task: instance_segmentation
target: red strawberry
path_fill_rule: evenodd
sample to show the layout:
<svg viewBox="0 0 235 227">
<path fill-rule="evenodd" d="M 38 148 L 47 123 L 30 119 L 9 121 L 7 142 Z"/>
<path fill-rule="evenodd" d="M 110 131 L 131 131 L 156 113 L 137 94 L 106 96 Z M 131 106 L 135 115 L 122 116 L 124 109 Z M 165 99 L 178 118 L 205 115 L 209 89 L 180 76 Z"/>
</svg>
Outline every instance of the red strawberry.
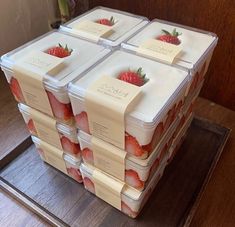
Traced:
<svg viewBox="0 0 235 227">
<path fill-rule="evenodd" d="M 147 154 L 147 152 L 143 150 L 141 146 L 139 144 L 135 137 L 132 136 L 127 133 L 125 135 L 125 150 L 129 153 L 135 156 L 143 158 L 143 159 L 146 158 Z"/>
<path fill-rule="evenodd" d="M 175 118 L 175 114 L 176 104 L 174 104 L 174 106 L 168 111 L 167 118 L 164 125 L 164 130 L 167 130 L 173 122 Z"/>
<path fill-rule="evenodd" d="M 15 98 L 18 102 L 24 102 L 22 103 L 26 102 L 24 100 L 23 94 L 20 87 L 19 83 L 18 83 L 17 79 L 16 79 L 13 77 L 11 77 L 10 83 L 10 87 L 11 91 L 13 94 Z"/>
<path fill-rule="evenodd" d="M 95 22 L 103 25 L 111 26 L 114 25 L 115 21 L 114 23 L 114 19 L 112 16 L 110 19 L 104 18 L 98 20 Z"/>
<path fill-rule="evenodd" d="M 125 170 L 125 182 L 129 185 L 139 190 L 142 190 L 144 187 L 144 182 L 140 180 L 140 179 L 137 172 L 131 169 L 127 170 Z"/>
<path fill-rule="evenodd" d="M 63 135 L 60 139 L 63 149 L 64 150 L 72 154 L 76 154 L 75 155 L 79 154 L 81 150 L 80 149 L 80 145 L 77 143 L 72 142 L 70 139 L 64 136 Z"/>
<path fill-rule="evenodd" d="M 132 210 L 127 204 L 122 201 L 121 202 L 121 208 L 122 212 L 133 218 L 135 218 L 137 216 L 137 212 L 132 211 Z"/>
<path fill-rule="evenodd" d="M 94 162 L 93 153 L 89 148 L 84 148 L 82 151 L 82 157 L 85 161 L 86 162 L 87 162 L 93 165 Z"/>
<path fill-rule="evenodd" d="M 200 83 L 203 79 L 205 75 L 206 63 L 206 61 L 205 61 L 199 73 L 199 81 Z"/>
<path fill-rule="evenodd" d="M 178 37 L 179 36 L 183 33 L 178 33 L 175 28 L 172 33 L 169 32 L 165 30 L 162 30 L 162 31 L 164 34 L 157 37 L 156 39 L 164 42 L 170 43 L 175 45 L 179 45 L 181 43 Z"/>
<path fill-rule="evenodd" d="M 183 105 L 183 101 L 181 99 L 180 101 L 177 105 L 177 106 L 175 110 L 175 116 L 178 116 L 180 112 Z"/>
<path fill-rule="evenodd" d="M 46 51 L 47 54 L 58 57 L 59 58 L 64 58 L 70 56 L 73 50 L 72 49 L 68 49 L 68 48 L 67 44 L 64 48 L 60 43 L 59 46 L 57 46 L 50 48 Z"/>
<path fill-rule="evenodd" d="M 67 171 L 70 176 L 75 180 L 80 183 L 82 183 L 82 177 L 80 171 L 78 169 L 71 167 L 66 169 L 68 170 Z"/>
<path fill-rule="evenodd" d="M 81 113 L 75 116 L 76 123 L 79 129 L 89 134 L 90 134 L 89 126 L 88 121 L 88 117 L 86 112 L 84 111 L 81 112 Z"/>
<path fill-rule="evenodd" d="M 53 113 L 55 117 L 64 121 L 66 121 L 71 120 L 71 119 L 73 116 L 71 105 L 70 103 L 64 104 L 57 100 L 57 99 L 51 92 L 47 91 L 46 90 L 50 103 L 50 104 L 52 108 Z"/>
<path fill-rule="evenodd" d="M 92 193 L 95 194 L 95 188 L 94 184 L 88 177 L 84 177 L 83 182 L 86 189 Z"/>
<path fill-rule="evenodd" d="M 159 157 L 159 158 L 160 163 L 163 159 L 169 147 L 168 148 L 168 144 L 165 144 L 165 145 L 161 151 Z"/>
<path fill-rule="evenodd" d="M 152 146 L 152 149 L 154 149 L 156 145 L 157 145 L 161 138 L 163 134 L 164 128 L 163 124 L 161 121 L 157 126 L 154 132 L 154 134 L 151 142 Z"/>
<path fill-rule="evenodd" d="M 131 70 L 127 71 L 121 72 L 118 77 L 118 79 L 126 82 L 129 83 L 133 84 L 140 87 L 141 86 L 142 86 L 149 80 L 145 77 L 146 75 L 147 74 L 143 74 L 142 69 L 143 68 L 139 68 L 136 72 L 134 71 L 129 71 Z"/>
<path fill-rule="evenodd" d="M 36 135 L 37 135 L 37 133 L 36 129 L 34 125 L 34 123 L 32 119 L 30 119 L 27 124 L 27 127 L 31 134 Z"/>
<path fill-rule="evenodd" d="M 159 158 L 156 158 L 156 159 L 152 165 L 150 170 L 150 174 L 155 173 L 159 165 Z"/>
</svg>

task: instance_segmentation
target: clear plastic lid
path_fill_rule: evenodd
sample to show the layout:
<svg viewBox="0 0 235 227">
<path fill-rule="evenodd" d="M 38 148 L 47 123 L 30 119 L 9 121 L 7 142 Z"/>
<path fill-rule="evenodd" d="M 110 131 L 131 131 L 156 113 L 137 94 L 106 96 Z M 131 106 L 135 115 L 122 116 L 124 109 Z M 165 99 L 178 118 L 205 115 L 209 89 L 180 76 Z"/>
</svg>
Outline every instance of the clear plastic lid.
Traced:
<svg viewBox="0 0 235 227">
<path fill-rule="evenodd" d="M 113 20 L 111 21 L 110 28 L 112 29 L 113 33 L 106 38 L 99 37 L 99 41 L 100 43 L 115 47 L 121 44 L 125 40 L 141 28 L 146 25 L 149 21 L 146 17 L 136 15 L 121 11 L 113 9 L 102 7 L 97 7 L 81 15 L 70 21 L 65 24 L 61 25 L 60 29 L 71 33 L 80 36 L 83 34 L 77 32 L 77 31 L 74 27 L 83 21 L 87 21 L 96 22 L 102 19 L 106 19 L 110 20 L 112 16 Z"/>
<path fill-rule="evenodd" d="M 155 173 L 151 179 L 145 190 L 141 192 L 126 184 L 124 186 L 122 192 L 122 194 L 135 201 L 141 201 L 145 196 L 149 189 L 150 188 L 154 187 L 159 176 L 159 174 L 162 174 L 166 166 L 167 160 L 168 157 L 166 156 L 162 162 L 159 169 Z M 95 170 L 95 168 L 89 165 L 89 166 L 82 163 L 80 167 L 81 172 L 85 172 L 88 176 L 89 174 L 92 180 L 93 171 Z M 111 177 L 112 179 L 116 179 L 109 175 L 108 176 Z M 102 172 L 103 174 L 108 175 L 106 174 Z"/>
<path fill-rule="evenodd" d="M 60 32 L 54 30 L 18 48 L 17 49 L 6 54 L 1 57 L 1 66 L 7 68 L 11 70 L 16 62 L 26 56 L 27 56 L 33 52 L 42 52 L 46 53 L 51 48 L 58 46 L 59 44 L 64 47 L 67 45 L 70 50 L 72 50 L 70 56 L 64 57 L 62 63 L 63 67 L 59 71 L 57 74 L 47 73 L 44 76 L 43 81 L 45 85 L 51 88 L 58 90 L 60 89 L 65 90 L 69 82 L 70 82 L 80 75 L 84 71 L 91 66 L 97 61 L 106 55 L 110 50 L 94 43 L 89 42 L 72 36 L 65 32 Z M 36 72 L 40 72 L 39 67 L 30 65 L 32 70 Z"/>
<path fill-rule="evenodd" d="M 56 125 L 56 126 L 58 130 L 58 132 L 63 133 L 65 135 L 76 137 L 77 135 L 77 129 L 74 127 L 69 126 L 69 125 L 57 122 Z M 20 103 L 19 102 L 18 107 L 21 113 L 28 115 L 30 115 L 30 111 L 32 108 L 24 104 Z M 34 111 L 35 111 L 40 115 L 46 115 L 42 113 L 34 109 Z M 49 117 L 48 115 L 47 117 Z"/>
<path fill-rule="evenodd" d="M 169 31 L 167 32 L 172 33 L 174 29 L 180 34 L 178 37 L 180 43 L 179 46 L 182 50 L 178 56 L 174 60 L 173 64 L 184 67 L 191 70 L 191 69 L 196 68 L 198 63 L 201 59 L 205 57 L 207 53 L 214 49 L 216 45 L 218 40 L 217 36 L 213 33 L 173 23 L 161 20 L 155 19 L 152 21 L 138 32 L 133 35 L 129 40 L 122 44 L 122 47 L 134 51 L 136 51 L 141 44 L 150 39 L 154 39 L 158 38 L 163 34 L 164 34 L 162 30 Z"/>
<path fill-rule="evenodd" d="M 55 149 L 58 150 L 58 148 L 56 148 L 49 144 L 43 141 L 37 137 L 33 136 L 31 136 L 32 140 L 37 147 L 40 147 L 42 143 L 44 145 L 42 146 L 48 150 L 46 151 L 50 152 L 51 149 Z M 64 152 L 63 156 L 64 160 L 69 163 L 73 165 L 75 165 L 79 167 L 81 163 L 81 158 L 76 158 L 68 154 L 65 154 Z"/>
<path fill-rule="evenodd" d="M 141 67 L 146 76 L 149 80 L 141 87 L 141 98 L 131 111 L 124 117 L 130 122 L 143 125 L 143 127 L 153 127 L 159 120 L 164 109 L 176 99 L 178 94 L 188 81 L 188 72 L 174 67 L 141 57 L 123 50 L 117 50 L 104 59 L 101 63 L 96 65 L 84 75 L 81 79 L 77 80 L 70 84 L 69 93 L 79 99 L 84 99 L 87 88 L 96 80 L 103 76 L 117 77 L 122 72 L 131 70 L 135 71 Z"/>
</svg>

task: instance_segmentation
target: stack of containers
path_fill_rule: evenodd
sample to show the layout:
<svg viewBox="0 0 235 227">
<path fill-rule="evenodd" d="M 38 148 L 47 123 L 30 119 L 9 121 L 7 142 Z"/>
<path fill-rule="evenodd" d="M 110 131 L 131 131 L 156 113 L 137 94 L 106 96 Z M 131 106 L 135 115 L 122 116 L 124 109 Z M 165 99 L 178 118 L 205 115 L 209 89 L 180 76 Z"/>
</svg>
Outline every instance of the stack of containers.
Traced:
<svg viewBox="0 0 235 227">
<path fill-rule="evenodd" d="M 10 85 L 11 90 L 16 100 L 19 102 L 18 107 L 32 136 L 32 139 L 38 149 L 42 159 L 56 168 L 69 175 L 79 182 L 82 182 L 82 180 L 79 168 L 81 163 L 81 154 L 79 142 L 77 136 L 77 130 L 74 124 L 74 118 L 67 90 L 68 84 L 75 79 L 80 77 L 82 72 L 86 70 L 95 63 L 111 51 L 104 47 L 91 42 L 74 37 L 64 32 L 52 31 L 1 57 L 1 66 Z"/>
<path fill-rule="evenodd" d="M 61 26 L 59 31 L 54 31 L 45 35 L 2 57 L 1 67 L 5 74 L 18 105 L 42 160 L 52 165 L 79 182 L 83 180 L 85 188 L 107 202 L 131 217 L 136 217 L 161 177 L 167 164 L 171 161 L 179 147 L 193 118 L 193 106 L 203 84 L 205 75 L 214 49 L 217 43 L 217 38 L 214 34 L 159 20 L 153 20 L 150 24 L 146 18 L 116 10 L 98 7 Z M 160 55 L 164 52 L 178 51 L 170 62 Z M 64 46 L 69 45 L 61 53 L 56 50 L 58 43 Z M 158 39 L 158 47 L 154 44 Z M 165 47 L 160 43 L 168 43 Z M 81 155 L 84 162 L 81 165 Z M 174 49 L 171 45 L 179 47 Z"/>
<path fill-rule="evenodd" d="M 102 62 L 97 64 L 83 75 L 82 78 L 71 83 L 69 87 L 69 94 L 76 123 L 79 130 L 78 136 L 82 152 L 82 156 L 84 163 L 81 168 L 84 184 L 87 189 L 117 208 L 132 217 L 136 217 L 140 210 L 146 198 L 162 174 L 169 158 L 169 150 L 173 141 L 173 134 L 176 130 L 180 122 L 180 115 L 185 96 L 187 91 L 189 78 L 187 70 L 154 61 L 134 54 L 124 50 L 116 50 L 104 58 Z M 124 116 L 124 148 L 117 148 L 118 145 L 114 143 L 105 137 L 107 125 L 103 125 L 99 121 L 92 123 L 93 112 L 89 112 L 89 93 L 95 81 L 101 81 L 101 85 L 98 90 L 108 95 L 108 99 L 115 94 L 125 93 L 123 90 L 126 84 L 131 88 L 134 86 L 140 88 L 140 94 L 135 102 Z M 139 71 L 140 66 L 145 76 L 145 81 L 140 87 L 124 82 L 119 76 L 129 74 Z M 103 100 L 94 108 L 103 113 L 102 109 L 107 108 L 110 113 L 104 117 L 110 119 L 111 124 L 114 124 L 113 115 L 116 113 L 112 107 L 108 108 L 106 102 L 113 103 L 105 100 L 98 94 L 98 100 Z M 119 91 L 116 85 L 117 80 L 120 84 L 121 88 Z M 106 80 L 108 76 L 114 84 L 110 84 Z M 119 155 L 124 155 L 123 162 L 120 162 Z M 110 136 L 115 140 L 117 133 Z M 118 193 L 115 188 L 122 188 Z M 115 204 L 116 199 L 119 201 Z M 116 170 L 120 170 L 121 174 Z"/>
</svg>

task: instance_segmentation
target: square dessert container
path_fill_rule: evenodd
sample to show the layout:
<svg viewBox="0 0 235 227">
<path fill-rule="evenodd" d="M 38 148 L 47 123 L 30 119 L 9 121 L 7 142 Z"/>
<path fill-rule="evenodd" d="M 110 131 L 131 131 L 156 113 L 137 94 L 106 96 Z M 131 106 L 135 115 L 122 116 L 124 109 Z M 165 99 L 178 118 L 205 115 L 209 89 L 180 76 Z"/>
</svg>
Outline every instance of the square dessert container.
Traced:
<svg viewBox="0 0 235 227">
<path fill-rule="evenodd" d="M 181 52 L 176 57 L 173 62 L 173 65 L 184 67 L 188 69 L 191 76 L 189 85 L 188 92 L 193 92 L 204 78 L 205 74 L 207 71 L 214 49 L 217 44 L 218 40 L 217 36 L 213 33 L 189 27 L 157 19 L 155 19 L 147 25 L 122 44 L 123 48 L 138 52 L 138 47 L 148 40 L 153 39 L 164 39 L 160 36 L 164 34 L 162 30 L 165 30 L 172 33 L 174 29 L 180 34 L 178 37 L 179 42 L 174 43 L 181 48 Z"/>
<path fill-rule="evenodd" d="M 137 190 L 142 191 L 148 184 L 154 174 L 160 167 L 161 163 L 164 159 L 170 147 L 171 147 L 173 134 L 178 126 L 179 122 L 180 122 L 178 117 L 172 124 L 149 157 L 144 160 L 137 159 L 134 157 L 127 155 L 125 161 L 125 181 L 124 179 L 125 184 L 134 188 Z M 82 152 L 82 158 L 84 163 L 94 166 L 94 162 L 93 155 L 91 140 L 92 136 L 84 132 L 79 131 L 78 136 Z M 113 175 L 109 171 L 108 174 Z"/>
<path fill-rule="evenodd" d="M 85 13 L 66 23 L 60 26 L 60 30 L 65 31 L 78 36 L 78 37 L 82 37 L 92 41 L 94 41 L 106 46 L 115 47 L 119 46 L 122 42 L 128 38 L 137 31 L 148 23 L 150 21 L 146 17 L 140 16 L 125 12 L 117 10 L 104 7 L 97 7 Z M 76 28 L 80 23 L 85 21 L 93 22 L 93 25 L 100 24 L 111 29 L 112 33 L 107 36 L 97 36 L 91 37 L 89 33 L 83 33 L 79 32 Z M 113 21 L 110 21 L 111 17 L 113 18 Z"/>
<path fill-rule="evenodd" d="M 146 159 L 151 153 L 169 127 L 178 115 L 184 102 L 185 94 L 188 84 L 188 75 L 187 71 L 148 59 L 123 50 L 117 50 L 110 54 L 99 64 L 97 64 L 91 69 L 84 74 L 82 78 L 71 83 L 69 87 L 69 94 L 76 123 L 77 126 L 80 130 L 90 134 L 87 112 L 85 104 L 85 99 L 86 91 L 91 84 L 102 76 L 106 75 L 116 79 L 122 72 L 135 71 L 141 67 L 146 76 L 149 80 L 141 87 L 141 99 L 130 112 L 125 115 L 125 149 L 128 154 L 140 159 Z"/>
<path fill-rule="evenodd" d="M 17 105 L 21 113 L 29 131 L 32 135 L 44 140 L 47 143 L 58 148 L 59 149 L 63 149 L 64 152 L 69 154 L 75 157 L 75 158 L 79 158 L 81 156 L 81 152 L 79 142 L 77 136 L 77 128 L 73 126 L 71 126 L 58 122 L 56 122 L 56 127 L 56 132 L 53 132 L 55 128 L 51 127 L 47 123 L 47 121 L 52 121 L 54 120 L 50 117 L 38 111 L 34 110 L 30 107 L 21 103 Z M 43 127 L 39 127 L 40 133 L 44 137 L 40 137 L 40 136 L 37 131 L 37 127 L 35 127 L 35 122 L 41 126 Z M 53 137 L 50 133 L 58 133 L 58 136 Z M 37 117 L 36 117 L 32 114 L 32 110 L 33 111 L 37 113 Z M 40 121 L 38 121 L 38 118 L 40 118 Z M 44 121 L 42 120 L 45 119 Z"/>
<path fill-rule="evenodd" d="M 126 185 L 124 185 L 123 189 L 121 192 L 121 212 L 131 217 L 132 218 L 136 218 L 153 191 L 162 176 L 164 172 L 164 170 L 167 164 L 167 159 L 166 159 L 161 163 L 161 167 L 154 174 L 154 175 L 145 190 L 141 192 L 136 190 L 133 188 Z M 87 190 L 94 194 L 96 194 L 96 188 L 93 176 L 95 168 L 94 167 L 83 164 L 82 164 L 80 168 L 83 180 L 84 186 Z M 115 178 L 113 178 L 109 175 L 103 173 L 103 172 L 99 172 L 103 175 L 110 178 L 115 181 Z"/>
<path fill-rule="evenodd" d="M 75 158 L 67 154 L 63 154 L 63 151 L 60 150 L 47 143 L 46 143 L 40 139 L 34 136 L 31 136 L 32 140 L 34 143 L 39 154 L 41 159 L 69 176 L 75 180 L 80 183 L 82 183 L 82 178 L 80 170 L 81 160 L 81 158 Z M 46 154 L 48 154 L 51 156 L 46 156 Z M 61 168 L 61 164 L 62 162 L 62 166 Z"/>
<path fill-rule="evenodd" d="M 38 110 L 47 114 L 41 101 L 48 99 L 51 110 L 49 115 L 56 118 L 60 121 L 68 123 L 73 122 L 73 116 L 70 101 L 67 92 L 68 83 L 79 77 L 81 73 L 87 69 L 100 59 L 110 52 L 110 50 L 105 48 L 104 47 L 72 36 L 64 32 L 52 31 L 6 54 L 1 57 L 1 67 L 5 75 L 15 99 L 19 102 L 27 104 L 19 82 L 15 76 L 15 68 L 17 63 L 22 65 L 21 63 L 22 59 L 26 58 L 32 54 L 47 56 L 54 59 L 63 61 L 60 65 L 60 69 L 55 72 L 50 71 L 45 73 L 38 65 L 30 63 L 31 64 L 26 64 L 26 69 L 38 75 L 43 76 L 42 83 L 43 88 L 46 93 L 44 99 L 41 97 L 35 97 L 36 92 L 38 92 L 38 87 L 33 87 L 34 94 L 29 94 L 34 98 L 35 104 L 33 107 Z M 50 48 L 58 47 L 59 44 L 64 47 L 67 45 L 70 51 L 71 49 L 72 51 L 69 56 L 63 58 L 61 57 L 51 56 L 56 53 Z M 26 86 L 32 87 L 31 83 Z M 26 74 L 26 80 L 28 79 L 28 74 Z M 43 99 L 38 101 L 39 98 Z M 40 61 L 44 59 L 39 59 Z"/>
</svg>

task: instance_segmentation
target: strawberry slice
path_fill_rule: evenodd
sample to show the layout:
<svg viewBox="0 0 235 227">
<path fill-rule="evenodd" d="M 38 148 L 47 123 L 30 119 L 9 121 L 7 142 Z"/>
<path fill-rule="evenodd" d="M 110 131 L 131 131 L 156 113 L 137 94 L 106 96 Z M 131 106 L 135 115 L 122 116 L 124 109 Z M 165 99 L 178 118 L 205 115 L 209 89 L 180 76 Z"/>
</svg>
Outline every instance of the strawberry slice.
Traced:
<svg viewBox="0 0 235 227">
<path fill-rule="evenodd" d="M 163 134 L 164 128 L 163 124 L 161 121 L 157 126 L 154 132 L 154 134 L 151 142 L 152 146 L 152 149 L 154 149 L 156 145 L 157 145 L 161 138 Z"/>
<path fill-rule="evenodd" d="M 46 51 L 47 54 L 60 58 L 64 58 L 70 56 L 73 50 L 68 48 L 67 44 L 64 48 L 61 44 L 57 44 L 59 45 L 57 46 L 52 47 L 47 50 Z"/>
<path fill-rule="evenodd" d="M 94 163 L 93 152 L 88 148 L 84 148 L 82 151 L 82 157 L 84 161 L 93 165 Z"/>
<path fill-rule="evenodd" d="M 78 128 L 83 131 L 89 134 L 90 134 L 89 126 L 88 121 L 88 117 L 86 112 L 84 111 L 81 112 L 81 113 L 75 116 L 75 118 Z"/>
<path fill-rule="evenodd" d="M 71 167 L 66 169 L 68 170 L 67 171 L 70 176 L 75 180 L 80 183 L 82 183 L 82 177 L 80 171 L 78 169 Z"/>
<path fill-rule="evenodd" d="M 129 153 L 135 156 L 143 158 L 146 158 L 148 154 L 147 153 L 147 152 L 143 150 L 141 146 L 139 144 L 135 137 L 132 136 L 127 133 L 125 133 L 125 150 Z"/>
<path fill-rule="evenodd" d="M 63 135 L 60 139 L 62 147 L 64 148 L 62 149 L 70 153 L 75 155 L 79 154 L 81 150 L 80 149 L 80 145 L 78 143 L 74 143 L 68 138 L 64 136 Z"/>
<path fill-rule="evenodd" d="M 206 61 L 205 61 L 199 73 L 199 81 L 200 83 L 203 79 L 205 75 L 206 63 Z"/>
<path fill-rule="evenodd" d="M 84 177 L 83 182 L 86 189 L 92 193 L 95 194 L 95 188 L 94 184 L 88 177 Z"/>
<path fill-rule="evenodd" d="M 122 201 L 121 202 L 121 208 L 122 212 L 133 218 L 135 218 L 138 214 L 138 213 L 133 211 L 127 204 Z"/>
<path fill-rule="evenodd" d="M 175 118 L 175 114 L 176 104 L 174 104 L 174 106 L 168 111 L 167 118 L 164 125 L 164 130 L 167 130 L 173 122 Z"/>
<path fill-rule="evenodd" d="M 18 102 L 23 102 L 23 103 L 25 102 L 22 91 L 19 84 L 17 79 L 13 77 L 11 77 L 10 83 L 10 87 L 11 91 L 13 94 L 15 98 Z"/>
<path fill-rule="evenodd" d="M 66 121 L 71 120 L 71 119 L 73 116 L 72 110 L 71 103 L 64 104 L 57 100 L 57 99 L 51 92 L 47 91 L 46 90 L 49 99 L 52 110 L 53 113 L 55 117 L 64 121 Z"/>
<path fill-rule="evenodd" d="M 137 172 L 131 169 L 127 170 L 125 170 L 125 182 L 129 185 L 139 190 L 142 190 L 144 187 L 144 182 L 140 180 L 139 176 Z"/>
<path fill-rule="evenodd" d="M 177 105 L 177 106 L 175 110 L 175 116 L 178 116 L 181 110 L 183 105 L 183 101 L 181 99 L 180 101 Z"/>
<path fill-rule="evenodd" d="M 156 159 L 152 165 L 150 171 L 150 175 L 151 175 L 156 172 L 156 171 L 159 166 L 160 162 L 159 163 L 159 158 L 156 158 Z"/>
<path fill-rule="evenodd" d="M 172 33 L 169 32 L 165 30 L 162 30 L 162 31 L 164 34 L 157 37 L 156 39 L 161 41 L 176 45 L 179 45 L 181 42 L 178 37 L 179 36 L 183 33 L 178 33 L 175 28 Z"/>
<path fill-rule="evenodd" d="M 143 73 L 142 68 L 140 68 L 136 71 L 132 71 L 130 70 L 122 72 L 119 74 L 118 79 L 134 85 L 139 86 L 139 87 L 144 85 L 149 79 L 146 78 L 146 74 Z"/>
<path fill-rule="evenodd" d="M 27 127 L 31 134 L 36 135 L 37 137 L 37 132 L 33 121 L 34 120 L 30 119 L 27 124 Z"/>
<path fill-rule="evenodd" d="M 97 23 L 108 26 L 113 26 L 115 22 L 114 19 L 114 18 L 112 15 L 110 19 L 104 18 L 97 20 L 96 23 Z"/>
</svg>

